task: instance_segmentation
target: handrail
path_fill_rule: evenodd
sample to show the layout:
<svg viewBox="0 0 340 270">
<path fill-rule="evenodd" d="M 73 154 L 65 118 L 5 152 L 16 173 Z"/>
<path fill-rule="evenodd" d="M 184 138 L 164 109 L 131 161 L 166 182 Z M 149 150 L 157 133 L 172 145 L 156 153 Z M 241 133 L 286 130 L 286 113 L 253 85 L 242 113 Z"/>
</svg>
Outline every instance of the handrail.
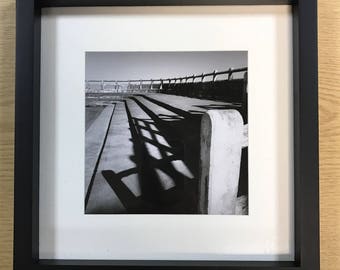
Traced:
<svg viewBox="0 0 340 270">
<path fill-rule="evenodd" d="M 86 80 L 87 83 L 96 83 L 94 82 L 101 83 L 133 83 L 154 82 L 159 82 L 161 83 L 165 81 L 169 81 L 170 84 L 173 81 L 177 82 L 179 79 L 181 83 L 184 79 L 186 83 L 191 78 L 193 83 L 197 78 L 201 78 L 202 82 L 206 76 L 207 77 L 213 76 L 212 82 L 213 81 L 215 81 L 216 76 L 228 74 L 228 79 L 231 79 L 231 75 L 235 73 L 245 72 L 249 71 L 247 67 L 243 67 L 245 68 L 229 69 L 224 71 L 220 71 L 214 70 L 213 72 L 209 73 L 204 73 L 197 75 L 194 74 L 190 76 L 179 77 L 163 79 L 144 79 L 136 80 L 138 79 L 126 80 Z"/>
</svg>

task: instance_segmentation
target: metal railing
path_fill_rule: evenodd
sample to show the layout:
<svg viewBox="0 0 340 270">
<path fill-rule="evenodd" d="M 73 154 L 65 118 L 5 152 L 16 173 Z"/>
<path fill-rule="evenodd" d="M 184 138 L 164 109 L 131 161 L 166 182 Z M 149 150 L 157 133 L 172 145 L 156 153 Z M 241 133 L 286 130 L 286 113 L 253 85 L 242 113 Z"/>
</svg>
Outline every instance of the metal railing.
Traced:
<svg viewBox="0 0 340 270">
<path fill-rule="evenodd" d="M 227 78 L 223 79 L 224 80 L 232 80 L 234 74 L 239 73 L 246 73 L 249 68 L 245 67 L 244 68 L 230 69 L 223 71 L 214 71 L 210 73 L 202 73 L 202 74 L 171 78 L 151 79 L 147 79 L 119 80 L 86 80 L 85 83 L 86 92 L 90 93 L 107 92 L 117 92 L 121 91 L 125 92 L 146 91 L 153 91 L 162 90 L 164 85 L 166 84 L 168 88 L 175 85 L 179 84 L 194 83 L 205 82 L 206 77 L 211 79 L 207 81 L 212 81 L 221 80 L 217 78 L 222 75 L 227 75 Z"/>
</svg>

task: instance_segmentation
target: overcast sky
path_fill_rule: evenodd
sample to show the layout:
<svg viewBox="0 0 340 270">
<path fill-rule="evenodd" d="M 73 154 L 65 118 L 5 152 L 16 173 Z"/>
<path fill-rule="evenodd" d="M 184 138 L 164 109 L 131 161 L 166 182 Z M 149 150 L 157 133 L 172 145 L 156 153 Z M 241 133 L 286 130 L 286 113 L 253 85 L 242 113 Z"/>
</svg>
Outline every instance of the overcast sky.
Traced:
<svg viewBox="0 0 340 270">
<path fill-rule="evenodd" d="M 231 68 L 236 68 L 247 67 L 247 52 L 238 52 L 234 51 L 220 52 L 212 52 L 86 52 L 86 80 L 119 80 L 142 79 L 162 79 L 185 76 L 194 74 L 209 73 L 215 70 L 222 71 Z"/>
</svg>

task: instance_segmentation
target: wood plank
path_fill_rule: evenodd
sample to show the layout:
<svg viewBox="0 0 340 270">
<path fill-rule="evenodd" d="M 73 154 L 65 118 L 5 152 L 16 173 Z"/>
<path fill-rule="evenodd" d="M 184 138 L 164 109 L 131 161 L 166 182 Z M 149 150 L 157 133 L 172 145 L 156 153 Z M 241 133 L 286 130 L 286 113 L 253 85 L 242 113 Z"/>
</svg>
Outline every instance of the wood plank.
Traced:
<svg viewBox="0 0 340 270">
<path fill-rule="evenodd" d="M 321 254 L 321 269 L 328 270 L 336 270 L 340 268 L 340 90 L 339 86 L 340 70 L 340 1 L 336 0 L 319 0 L 319 115 L 320 141 L 319 145 L 320 151 L 320 212 Z"/>
<path fill-rule="evenodd" d="M 0 263 L 1 269 L 13 269 L 12 261 L 13 247 L 13 197 L 14 187 L 13 183 L 14 169 L 14 95 L 14 79 L 15 43 L 15 0 L 1 0 L 0 5 L 0 66 Z"/>
</svg>

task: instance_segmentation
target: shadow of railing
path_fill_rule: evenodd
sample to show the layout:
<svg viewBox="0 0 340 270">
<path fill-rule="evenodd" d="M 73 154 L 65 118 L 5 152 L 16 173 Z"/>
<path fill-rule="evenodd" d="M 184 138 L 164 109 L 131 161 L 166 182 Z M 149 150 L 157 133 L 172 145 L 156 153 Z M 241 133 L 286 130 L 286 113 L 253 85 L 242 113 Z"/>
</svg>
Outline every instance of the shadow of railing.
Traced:
<svg viewBox="0 0 340 270">
<path fill-rule="evenodd" d="M 172 115 L 157 114 L 135 97 L 131 97 L 150 117 L 154 122 L 158 129 L 171 146 L 175 149 L 181 150 L 177 152 L 178 158 L 182 160 L 193 174 L 196 179 L 198 178 L 199 166 L 200 131 L 200 124 L 202 113 L 198 114 L 190 113 L 161 102 L 154 102 L 155 100 L 150 98 L 147 96 L 141 96 L 142 98 L 153 102 L 158 106 L 162 107 L 176 114 L 176 116 Z M 173 119 L 170 122 L 169 119 Z"/>
<path fill-rule="evenodd" d="M 197 178 L 190 177 L 177 168 L 178 162 L 183 161 L 183 144 L 177 136 L 161 123 L 153 113 L 137 100 L 132 98 L 131 100 L 125 103 L 133 144 L 135 154 L 132 158 L 136 164 L 136 170 L 138 172 L 142 196 L 136 197 L 122 181 L 123 173 L 118 174 L 109 170 L 101 172 L 104 177 L 129 213 L 137 213 L 150 214 L 155 213 L 162 214 L 190 214 L 197 213 Z M 136 106 L 144 111 L 142 117 L 138 117 L 132 113 L 131 106 Z M 168 145 L 161 144 L 157 139 L 161 134 Z M 154 148 L 159 156 L 157 157 L 149 150 Z M 176 119 L 171 119 L 175 122 L 182 120 Z M 150 135 L 146 138 L 145 131 Z M 196 167 L 196 175 L 198 169 Z M 188 168 L 191 171 L 190 165 Z"/>
</svg>

